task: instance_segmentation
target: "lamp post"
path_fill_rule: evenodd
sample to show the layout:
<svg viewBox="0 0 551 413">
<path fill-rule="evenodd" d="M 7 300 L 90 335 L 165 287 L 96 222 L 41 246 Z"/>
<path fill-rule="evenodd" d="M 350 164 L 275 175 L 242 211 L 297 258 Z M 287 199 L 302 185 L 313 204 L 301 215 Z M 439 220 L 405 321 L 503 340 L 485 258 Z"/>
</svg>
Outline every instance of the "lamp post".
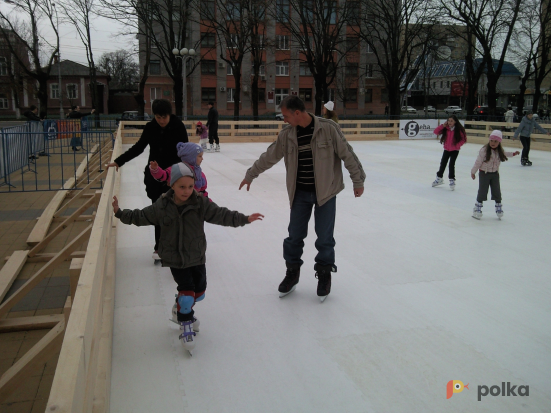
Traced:
<svg viewBox="0 0 551 413">
<path fill-rule="evenodd" d="M 186 65 L 187 61 L 191 58 L 195 56 L 195 49 L 190 49 L 184 48 L 180 50 L 176 48 L 171 51 L 176 57 L 182 59 L 182 66 L 183 88 L 183 107 L 182 120 L 187 120 L 187 98 Z"/>
<path fill-rule="evenodd" d="M 52 3 L 52 7 L 53 7 L 56 13 L 57 29 L 57 38 L 58 60 L 58 82 L 59 86 L 58 86 L 60 113 L 60 119 L 64 119 L 64 114 L 62 96 L 61 72 L 61 68 L 60 47 L 60 42 L 59 23 L 59 19 L 57 9 L 55 3 Z"/>
</svg>

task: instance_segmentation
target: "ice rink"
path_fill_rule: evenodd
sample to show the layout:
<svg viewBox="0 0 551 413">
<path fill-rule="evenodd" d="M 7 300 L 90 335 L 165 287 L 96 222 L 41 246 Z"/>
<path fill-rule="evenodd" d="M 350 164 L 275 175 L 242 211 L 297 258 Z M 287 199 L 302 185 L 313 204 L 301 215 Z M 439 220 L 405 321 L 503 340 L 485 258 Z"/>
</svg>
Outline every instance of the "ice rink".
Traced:
<svg viewBox="0 0 551 413">
<path fill-rule="evenodd" d="M 195 311 L 202 324 L 192 359 L 178 341 L 179 327 L 169 321 L 176 288 L 169 269 L 152 263 L 154 228 L 118 225 L 115 315 L 112 375 L 111 411 L 139 413 L 375 412 L 380 413 L 477 412 L 549 412 L 551 407 L 551 296 L 550 263 L 551 152 L 531 151 L 534 167 L 520 167 L 520 156 L 503 163 L 500 169 L 504 216 L 500 222 L 494 213 L 494 201 L 485 201 L 480 222 L 471 217 L 479 182 L 470 179 L 470 170 L 482 145 L 468 144 L 463 147 L 456 163 L 457 187 L 452 193 L 447 184 L 432 189 L 443 147 L 435 141 L 351 142 L 367 174 L 364 196 L 354 199 L 349 174 L 345 171 L 345 190 L 337 196 L 336 243 L 336 266 L 331 293 L 323 304 L 318 300 L 314 275 L 315 235 L 312 222 L 306 244 L 300 282 L 294 292 L 280 300 L 277 289 L 286 272 L 281 250 L 290 216 L 283 160 L 252 183 L 250 192 L 237 189 L 248 168 L 267 147 L 267 143 L 223 144 L 221 153 L 206 153 L 202 168 L 208 179 L 210 198 L 219 205 L 248 214 L 260 211 L 266 219 L 237 229 L 206 224 L 208 287 L 205 300 L 196 304 Z M 120 208 L 141 208 L 150 204 L 143 185 L 143 171 L 149 151 L 122 167 Z M 529 387 L 529 395 L 488 395 L 478 400 L 479 386 L 501 386 L 502 382 Z M 446 383 L 459 379 L 470 387 L 446 400 Z"/>
</svg>

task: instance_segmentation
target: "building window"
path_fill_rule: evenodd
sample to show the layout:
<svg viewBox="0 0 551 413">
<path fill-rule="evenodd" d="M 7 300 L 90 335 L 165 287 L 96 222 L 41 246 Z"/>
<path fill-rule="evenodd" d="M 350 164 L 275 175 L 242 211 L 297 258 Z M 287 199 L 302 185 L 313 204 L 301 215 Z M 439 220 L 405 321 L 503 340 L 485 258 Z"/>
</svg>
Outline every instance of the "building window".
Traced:
<svg viewBox="0 0 551 413">
<path fill-rule="evenodd" d="M 253 45 L 252 46 L 258 49 L 265 49 L 265 36 L 263 35 L 254 35 L 255 44 Z"/>
<path fill-rule="evenodd" d="M 389 94 L 388 89 L 385 88 L 381 90 L 381 103 L 388 103 L 389 101 Z"/>
<path fill-rule="evenodd" d="M 239 42 L 238 34 L 232 33 L 230 35 L 229 33 L 229 38 L 225 39 L 227 40 L 227 48 L 238 48 Z"/>
<path fill-rule="evenodd" d="M 311 102 L 312 100 L 312 89 L 310 88 L 301 89 L 303 88 L 299 89 L 299 98 L 305 102 Z"/>
<path fill-rule="evenodd" d="M 204 0 L 202 1 L 201 2 L 201 19 L 206 20 L 214 20 L 215 16 L 215 0 Z"/>
<path fill-rule="evenodd" d="M 150 100 L 152 101 L 156 99 L 161 99 L 162 97 L 162 89 L 159 87 L 153 87 L 151 88 L 150 89 Z"/>
<path fill-rule="evenodd" d="M 366 53 L 369 54 L 373 53 L 373 49 L 372 49 L 371 45 L 367 44 L 366 47 Z"/>
<path fill-rule="evenodd" d="M 447 81 L 447 86 L 449 89 L 450 85 L 450 81 Z"/>
<path fill-rule="evenodd" d="M 312 76 L 308 63 L 304 62 L 300 62 L 299 65 L 299 75 L 302 76 Z"/>
<path fill-rule="evenodd" d="M 281 62 L 276 62 L 276 76 L 289 76 L 289 63 L 287 62 L 283 62 L 279 61 Z"/>
<path fill-rule="evenodd" d="M 344 92 L 344 100 L 348 102 L 357 102 L 357 88 L 346 88 Z"/>
<path fill-rule="evenodd" d="M 0 109 L 9 109 L 8 100 L 6 96 L 7 95 L 1 94 L 0 97 Z"/>
<path fill-rule="evenodd" d="M 161 64 L 160 60 L 150 60 L 150 65 L 149 72 L 150 70 L 150 75 L 160 75 L 161 73 Z"/>
<path fill-rule="evenodd" d="M 265 64 L 263 63 L 259 68 L 259 75 L 261 76 L 265 76 Z"/>
<path fill-rule="evenodd" d="M 234 102 L 235 88 L 227 88 L 226 91 L 227 98 L 227 102 Z"/>
<path fill-rule="evenodd" d="M 365 89 L 365 103 L 372 103 L 372 89 Z"/>
<path fill-rule="evenodd" d="M 367 64 L 366 67 L 366 78 L 373 78 L 373 64 Z"/>
<path fill-rule="evenodd" d="M 259 88 L 258 91 L 258 101 L 261 102 L 265 102 L 265 89 L 263 88 Z"/>
<path fill-rule="evenodd" d="M 241 16 L 241 4 L 239 0 L 227 0 L 225 3 L 225 12 L 227 13 L 226 20 L 229 21 L 239 21 Z"/>
<path fill-rule="evenodd" d="M 360 2 L 358 1 L 347 1 L 346 4 L 346 13 L 348 22 L 358 24 L 361 17 L 361 9 Z"/>
<path fill-rule="evenodd" d="M 68 84 L 66 85 L 67 93 L 67 98 L 70 99 L 77 99 L 78 97 L 78 85 L 76 84 Z"/>
<path fill-rule="evenodd" d="M 0 75 L 2 76 L 6 76 L 8 73 L 8 67 L 7 58 L 3 57 L 0 57 Z"/>
<path fill-rule="evenodd" d="M 358 63 L 347 63 L 345 69 L 345 75 L 347 76 L 354 77 L 358 77 Z"/>
<path fill-rule="evenodd" d="M 231 65 L 229 64 L 227 64 L 227 73 L 225 73 L 229 76 L 233 76 L 233 69 Z"/>
<path fill-rule="evenodd" d="M 201 74 L 206 75 L 215 75 L 216 73 L 216 61 L 214 60 L 202 60 L 201 63 Z"/>
<path fill-rule="evenodd" d="M 202 88 L 201 91 L 201 100 L 204 102 L 212 102 L 216 101 L 216 88 Z"/>
<path fill-rule="evenodd" d="M 276 20 L 279 22 L 288 22 L 289 20 L 290 8 L 290 1 L 288 0 L 276 0 L 276 14 L 277 12 Z"/>
<path fill-rule="evenodd" d="M 277 49 L 282 50 L 288 50 L 290 49 L 289 42 L 289 37 L 291 36 L 283 35 L 278 35 L 276 39 L 277 43 L 276 42 L 277 48 Z"/>
<path fill-rule="evenodd" d="M 329 18 L 329 23 L 332 24 L 336 24 L 336 16 L 337 2 L 332 0 L 325 0 L 324 3 L 324 18 L 325 20 L 328 16 Z"/>
<path fill-rule="evenodd" d="M 436 87 L 436 82 L 433 82 L 433 89 L 437 88 Z"/>
<path fill-rule="evenodd" d="M 359 41 L 358 37 L 347 37 L 346 40 L 346 48 L 348 52 L 358 52 L 359 50 Z"/>
<path fill-rule="evenodd" d="M 440 83 L 440 87 L 442 90 L 443 86 L 443 81 L 441 81 Z"/>
<path fill-rule="evenodd" d="M 204 32 L 206 33 L 202 33 L 201 43 L 201 47 L 206 48 L 212 48 L 216 46 L 215 35 L 214 33 L 208 33 Z"/>
<path fill-rule="evenodd" d="M 53 99 L 58 99 L 60 98 L 59 93 L 59 86 L 57 83 L 53 83 L 51 84 L 50 85 L 50 98 Z"/>
</svg>

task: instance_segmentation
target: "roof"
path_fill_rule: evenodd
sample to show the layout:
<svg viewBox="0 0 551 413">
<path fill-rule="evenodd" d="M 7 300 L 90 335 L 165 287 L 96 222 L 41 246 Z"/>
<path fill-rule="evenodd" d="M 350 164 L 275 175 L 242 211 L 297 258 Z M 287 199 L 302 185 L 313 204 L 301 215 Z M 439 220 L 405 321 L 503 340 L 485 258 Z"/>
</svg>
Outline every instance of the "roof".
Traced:
<svg viewBox="0 0 551 413">
<path fill-rule="evenodd" d="M 89 76 L 89 70 L 88 66 L 69 60 L 62 60 L 60 64 L 61 64 L 61 76 Z M 58 63 L 54 63 L 51 67 L 51 74 L 54 75 L 58 73 Z M 97 76 L 109 76 L 106 74 L 96 69 Z"/>
<path fill-rule="evenodd" d="M 465 76 L 465 60 L 458 60 L 456 61 L 439 61 L 426 68 L 427 73 L 430 73 L 430 78 L 461 76 Z M 504 61 L 502 68 L 502 72 L 501 76 L 522 76 L 522 75 L 512 62 Z M 474 61 L 476 67 L 482 63 L 482 59 L 479 58 Z M 494 68 L 497 68 L 499 61 L 494 59 Z M 419 70 L 418 78 L 423 76 L 423 70 Z M 484 69 L 484 73 L 486 73 L 488 69 Z"/>
</svg>

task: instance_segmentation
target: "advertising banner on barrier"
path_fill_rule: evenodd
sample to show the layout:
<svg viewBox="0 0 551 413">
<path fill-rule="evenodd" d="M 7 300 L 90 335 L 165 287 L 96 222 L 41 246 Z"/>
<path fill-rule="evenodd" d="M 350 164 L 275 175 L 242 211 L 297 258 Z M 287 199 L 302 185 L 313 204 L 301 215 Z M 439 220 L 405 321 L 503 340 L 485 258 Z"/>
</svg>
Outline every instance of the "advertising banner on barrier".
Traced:
<svg viewBox="0 0 551 413">
<path fill-rule="evenodd" d="M 436 137 L 433 132 L 439 124 L 437 119 L 405 119 L 400 121 L 399 139 L 435 139 Z"/>
</svg>

